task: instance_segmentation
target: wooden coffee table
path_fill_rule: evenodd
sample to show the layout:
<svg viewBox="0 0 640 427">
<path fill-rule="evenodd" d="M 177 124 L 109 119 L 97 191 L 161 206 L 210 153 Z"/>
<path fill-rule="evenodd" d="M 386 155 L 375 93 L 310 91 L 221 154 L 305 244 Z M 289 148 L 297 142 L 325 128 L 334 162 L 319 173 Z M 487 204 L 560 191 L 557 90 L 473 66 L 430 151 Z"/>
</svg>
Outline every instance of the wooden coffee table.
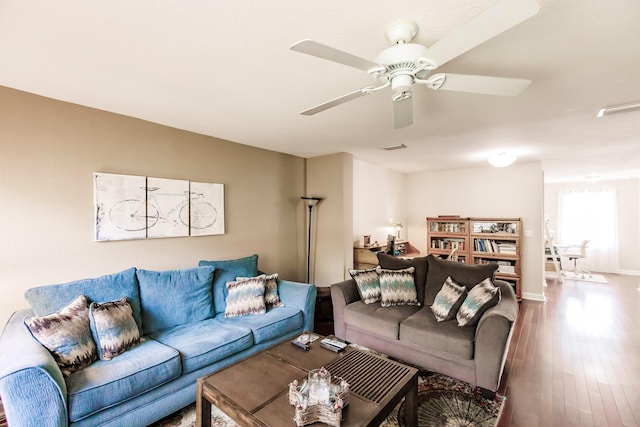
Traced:
<svg viewBox="0 0 640 427">
<path fill-rule="evenodd" d="M 289 384 L 294 380 L 303 381 L 309 370 L 324 366 L 334 376 L 343 377 L 350 385 L 349 405 L 342 411 L 342 426 L 378 426 L 405 397 L 405 414 L 407 426 L 417 426 L 417 395 L 418 373 L 417 369 L 368 352 L 349 347 L 341 353 L 335 353 L 320 346 L 319 339 L 310 344 L 311 350 L 305 351 L 294 346 L 288 341 L 243 360 L 211 375 L 197 379 L 196 426 L 211 427 L 211 404 L 215 405 L 242 426 L 293 426 L 294 407 L 288 401 Z"/>
</svg>

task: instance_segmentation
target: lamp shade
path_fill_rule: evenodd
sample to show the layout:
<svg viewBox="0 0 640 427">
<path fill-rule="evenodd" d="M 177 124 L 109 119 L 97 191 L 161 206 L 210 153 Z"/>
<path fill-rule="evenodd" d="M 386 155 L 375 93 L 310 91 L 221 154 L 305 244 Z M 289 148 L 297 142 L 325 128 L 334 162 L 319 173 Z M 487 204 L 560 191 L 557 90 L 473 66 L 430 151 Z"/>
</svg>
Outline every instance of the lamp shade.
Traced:
<svg viewBox="0 0 640 427">
<path fill-rule="evenodd" d="M 308 207 L 312 207 L 316 205 L 321 199 L 321 198 L 316 197 L 312 197 L 302 196 L 301 198 L 305 203 Z"/>
</svg>

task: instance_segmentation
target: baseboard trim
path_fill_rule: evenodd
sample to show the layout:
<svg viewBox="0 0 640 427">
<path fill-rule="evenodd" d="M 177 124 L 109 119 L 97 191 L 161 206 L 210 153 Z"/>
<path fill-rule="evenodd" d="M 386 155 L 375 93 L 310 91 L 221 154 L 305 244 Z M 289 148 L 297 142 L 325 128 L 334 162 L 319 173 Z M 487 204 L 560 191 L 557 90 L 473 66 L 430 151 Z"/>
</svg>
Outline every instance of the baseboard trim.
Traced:
<svg viewBox="0 0 640 427">
<path fill-rule="evenodd" d="M 524 292 L 522 294 L 522 298 L 528 300 L 543 302 L 545 302 L 546 298 L 544 294 L 541 294 Z"/>
<path fill-rule="evenodd" d="M 629 275 L 640 276 L 640 271 L 632 270 L 619 270 L 615 273 L 620 274 Z"/>
</svg>

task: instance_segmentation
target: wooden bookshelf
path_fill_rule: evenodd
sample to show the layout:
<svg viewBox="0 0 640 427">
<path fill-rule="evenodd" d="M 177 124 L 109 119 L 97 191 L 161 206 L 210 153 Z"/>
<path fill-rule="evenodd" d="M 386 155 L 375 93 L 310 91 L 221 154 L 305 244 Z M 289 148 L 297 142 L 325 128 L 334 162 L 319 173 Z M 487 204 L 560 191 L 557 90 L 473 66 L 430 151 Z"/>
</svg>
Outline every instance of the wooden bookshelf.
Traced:
<svg viewBox="0 0 640 427">
<path fill-rule="evenodd" d="M 464 263 L 470 263 L 469 252 L 470 245 L 469 234 L 469 218 L 463 218 L 456 216 L 439 216 L 437 217 L 427 217 L 427 253 L 435 255 L 443 258 L 447 258 L 454 248 L 458 250 L 458 261 Z"/>
<path fill-rule="evenodd" d="M 443 258 L 447 258 L 453 249 L 458 249 L 458 261 L 469 264 L 476 264 L 495 263 L 499 265 L 495 277 L 511 283 L 518 298 L 521 299 L 521 244 L 522 222 L 520 218 L 464 218 L 456 216 L 427 217 L 427 247 L 428 253 Z"/>
<path fill-rule="evenodd" d="M 497 263 L 496 278 L 506 281 L 511 283 L 518 298 L 521 299 L 521 243 L 522 223 L 520 218 L 471 218 L 469 226 L 470 234 L 470 259 L 472 264 Z"/>
</svg>

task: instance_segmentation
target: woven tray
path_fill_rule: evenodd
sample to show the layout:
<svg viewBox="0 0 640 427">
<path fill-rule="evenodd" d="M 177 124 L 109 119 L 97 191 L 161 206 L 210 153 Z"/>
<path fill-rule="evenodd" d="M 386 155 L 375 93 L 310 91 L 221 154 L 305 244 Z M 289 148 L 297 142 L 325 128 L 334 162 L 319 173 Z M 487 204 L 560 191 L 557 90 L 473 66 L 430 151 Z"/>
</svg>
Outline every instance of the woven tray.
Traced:
<svg viewBox="0 0 640 427">
<path fill-rule="evenodd" d="M 306 382 L 299 386 L 297 381 L 293 381 L 290 385 L 289 390 L 289 403 L 295 406 L 294 422 L 299 427 L 318 422 L 322 422 L 331 426 L 339 427 L 342 417 L 342 408 L 348 405 L 349 399 L 349 384 L 340 377 L 332 377 L 331 383 L 332 391 L 331 405 L 318 404 L 310 405 L 307 404 L 308 398 L 305 394 L 305 390 Z"/>
</svg>

